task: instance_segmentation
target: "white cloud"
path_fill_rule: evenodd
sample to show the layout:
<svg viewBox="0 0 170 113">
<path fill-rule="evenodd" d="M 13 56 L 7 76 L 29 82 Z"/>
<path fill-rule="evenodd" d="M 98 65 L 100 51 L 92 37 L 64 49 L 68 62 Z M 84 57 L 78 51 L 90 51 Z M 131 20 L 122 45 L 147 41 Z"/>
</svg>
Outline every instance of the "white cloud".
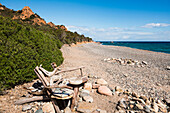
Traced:
<svg viewBox="0 0 170 113">
<path fill-rule="evenodd" d="M 170 24 L 164 23 L 149 23 L 141 27 L 147 28 L 160 27 L 165 27 L 170 26 Z"/>
<path fill-rule="evenodd" d="M 152 29 L 149 31 L 145 29 L 144 30 L 139 28 L 121 28 L 117 27 L 101 28 L 90 27 L 82 26 L 66 26 L 70 31 L 75 32 L 75 31 L 79 33 L 80 34 L 84 34 L 86 36 L 91 37 L 93 40 L 98 41 L 96 40 L 106 41 L 123 40 L 127 41 L 125 40 L 170 40 L 170 30 L 166 31 L 162 30 L 164 31 L 158 30 L 160 31 L 154 31 L 157 29 Z M 157 25 L 155 26 L 159 26 L 161 25 Z M 166 25 L 162 25 L 160 26 L 164 26 Z"/>
</svg>

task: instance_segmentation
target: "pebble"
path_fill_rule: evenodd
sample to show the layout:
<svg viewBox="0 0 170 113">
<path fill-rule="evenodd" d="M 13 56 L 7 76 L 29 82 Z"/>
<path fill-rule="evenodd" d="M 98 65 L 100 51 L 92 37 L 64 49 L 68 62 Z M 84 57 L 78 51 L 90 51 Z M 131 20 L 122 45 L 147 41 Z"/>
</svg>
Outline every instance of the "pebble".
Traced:
<svg viewBox="0 0 170 113">
<path fill-rule="evenodd" d="M 22 107 L 22 111 L 26 111 L 31 109 L 33 107 L 30 105 L 23 105 Z"/>
<path fill-rule="evenodd" d="M 85 100 L 87 102 L 92 103 L 93 102 L 93 98 L 90 96 L 83 96 L 83 100 Z"/>
<path fill-rule="evenodd" d="M 51 102 L 48 102 L 44 104 L 42 108 L 43 112 L 46 112 L 49 113 L 47 112 L 51 113 L 55 113 L 55 111 Z"/>
<path fill-rule="evenodd" d="M 43 111 L 41 107 L 40 109 L 39 109 L 34 113 L 43 113 Z"/>
<path fill-rule="evenodd" d="M 119 102 L 119 106 L 126 109 L 126 105 L 125 102 L 126 102 L 124 98 L 122 98 Z"/>
<path fill-rule="evenodd" d="M 83 89 L 80 94 L 80 97 L 89 96 L 90 95 L 90 91 L 88 90 Z"/>
<path fill-rule="evenodd" d="M 149 64 L 145 61 L 143 61 L 141 62 L 145 65 Z"/>
<path fill-rule="evenodd" d="M 84 85 L 84 89 L 87 90 L 91 91 L 92 89 L 92 84 L 90 83 L 85 83 Z"/>
<path fill-rule="evenodd" d="M 159 109 L 157 104 L 154 102 L 153 104 L 153 108 L 156 113 L 157 113 Z"/>
<path fill-rule="evenodd" d="M 98 79 L 97 82 L 97 84 L 106 85 L 108 84 L 105 80 L 101 78 L 102 79 Z"/>
<path fill-rule="evenodd" d="M 107 111 L 105 110 L 100 110 L 100 113 L 107 113 Z"/>
<path fill-rule="evenodd" d="M 136 106 L 139 110 L 143 110 L 143 106 L 140 104 L 136 104 Z"/>
<path fill-rule="evenodd" d="M 116 86 L 115 89 L 115 91 L 122 92 L 123 92 L 123 90 L 120 86 Z"/>
<path fill-rule="evenodd" d="M 68 107 L 67 106 L 64 110 L 64 113 L 72 113 L 71 109 Z"/>
<path fill-rule="evenodd" d="M 167 66 L 166 69 L 169 70 L 170 70 L 170 66 Z"/>
<path fill-rule="evenodd" d="M 139 95 L 134 92 L 132 92 L 132 96 L 138 98 L 139 98 Z"/>
<path fill-rule="evenodd" d="M 101 94 L 109 96 L 112 96 L 112 91 L 106 86 L 101 86 L 98 88 L 98 92 Z"/>
<path fill-rule="evenodd" d="M 94 89 L 98 89 L 100 86 L 100 84 L 93 84 L 92 87 Z"/>
<path fill-rule="evenodd" d="M 145 105 L 144 108 L 145 112 L 150 113 L 150 109 L 149 106 Z"/>
</svg>

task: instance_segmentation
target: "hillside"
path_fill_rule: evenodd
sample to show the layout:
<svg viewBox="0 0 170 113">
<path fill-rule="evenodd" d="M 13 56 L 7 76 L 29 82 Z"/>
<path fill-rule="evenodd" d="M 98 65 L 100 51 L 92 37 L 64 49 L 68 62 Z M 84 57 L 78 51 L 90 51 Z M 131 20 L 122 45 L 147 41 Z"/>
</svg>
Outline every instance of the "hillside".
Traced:
<svg viewBox="0 0 170 113">
<path fill-rule="evenodd" d="M 55 38 L 60 40 L 63 44 L 69 44 L 78 42 L 87 41 L 87 42 L 92 41 L 92 39 L 83 35 L 81 35 L 75 32 L 68 31 L 66 27 L 63 25 L 55 25 L 54 23 L 50 22 L 47 23 L 44 19 L 41 18 L 38 14 L 33 12 L 30 8 L 31 7 L 26 6 L 21 10 L 15 11 L 4 6 L 5 5 L 0 4 L 0 15 L 10 18 L 16 21 L 16 22 L 25 26 L 29 26 L 33 27 L 38 30 L 43 31 L 45 33 L 47 33 L 54 36 Z"/>
<path fill-rule="evenodd" d="M 92 41 L 92 39 L 83 35 L 79 35 L 78 33 L 74 33 L 67 30 L 64 25 L 55 25 L 51 22 L 46 24 L 45 20 L 44 20 L 39 16 L 38 15 L 33 13 L 31 9 L 28 7 L 24 7 L 22 10 L 16 11 L 11 10 L 0 4 L 0 62 L 0 91 L 3 90 L 13 87 L 18 84 L 20 84 L 31 81 L 33 79 L 37 77 L 33 71 L 33 69 L 38 65 L 43 64 L 43 67 L 50 71 L 51 67 L 49 63 L 56 62 L 58 66 L 63 63 L 63 58 L 60 49 L 63 44 L 70 44 L 85 41 Z M 42 20 L 41 24 L 37 23 L 36 19 Z M 29 13 L 26 11 L 27 10 L 29 10 Z M 25 10 L 27 13 L 24 13 Z M 21 16 L 21 15 L 25 15 L 26 16 Z M 32 16 L 34 15 L 35 17 Z"/>
</svg>

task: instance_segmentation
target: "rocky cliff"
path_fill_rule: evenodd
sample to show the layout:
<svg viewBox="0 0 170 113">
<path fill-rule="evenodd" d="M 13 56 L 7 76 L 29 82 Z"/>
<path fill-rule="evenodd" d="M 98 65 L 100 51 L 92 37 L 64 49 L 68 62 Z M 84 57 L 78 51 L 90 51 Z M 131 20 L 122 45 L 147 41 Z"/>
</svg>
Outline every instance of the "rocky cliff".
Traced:
<svg viewBox="0 0 170 113">
<path fill-rule="evenodd" d="M 10 17 L 14 20 L 20 20 L 22 22 L 29 23 L 29 24 L 42 26 L 43 25 L 49 25 L 54 28 L 57 29 L 62 29 L 66 31 L 67 31 L 67 28 L 63 25 L 56 25 L 53 23 L 52 22 L 46 23 L 47 22 L 43 19 L 37 14 L 32 11 L 30 7 L 26 6 L 21 10 L 15 11 L 12 10 L 7 8 L 0 3 L 0 15 Z"/>
</svg>

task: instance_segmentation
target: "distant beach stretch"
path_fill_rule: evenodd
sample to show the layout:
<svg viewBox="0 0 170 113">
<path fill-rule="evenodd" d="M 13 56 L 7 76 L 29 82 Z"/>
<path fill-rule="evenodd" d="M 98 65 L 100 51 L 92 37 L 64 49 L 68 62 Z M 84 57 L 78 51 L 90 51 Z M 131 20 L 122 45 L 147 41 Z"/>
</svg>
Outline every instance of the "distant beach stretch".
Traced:
<svg viewBox="0 0 170 113">
<path fill-rule="evenodd" d="M 104 78 L 108 83 L 108 85 L 111 89 L 115 86 L 121 86 L 124 90 L 128 90 L 132 92 L 136 92 L 139 95 L 144 95 L 148 97 L 152 97 L 156 99 L 170 98 L 170 92 L 169 79 L 170 77 L 169 70 L 165 69 L 170 65 L 170 55 L 165 53 L 151 52 L 143 50 L 135 49 L 131 49 L 127 47 L 115 46 L 106 46 L 96 43 L 90 43 L 86 44 L 82 44 L 72 47 L 66 46 L 61 49 L 63 53 L 64 59 L 63 68 L 80 66 L 81 65 L 86 67 L 83 71 L 86 76 L 94 77 L 99 78 Z M 117 102 L 116 96 L 110 97 L 99 95 L 95 91 L 92 95 L 94 99 L 94 103 L 97 103 L 98 108 L 107 110 L 109 112 L 113 112 L 115 106 L 116 100 Z M 145 65 L 140 66 L 129 64 L 130 65 L 124 64 L 120 64 L 119 61 L 125 61 L 131 59 L 132 62 L 135 61 L 146 63 Z"/>
</svg>

